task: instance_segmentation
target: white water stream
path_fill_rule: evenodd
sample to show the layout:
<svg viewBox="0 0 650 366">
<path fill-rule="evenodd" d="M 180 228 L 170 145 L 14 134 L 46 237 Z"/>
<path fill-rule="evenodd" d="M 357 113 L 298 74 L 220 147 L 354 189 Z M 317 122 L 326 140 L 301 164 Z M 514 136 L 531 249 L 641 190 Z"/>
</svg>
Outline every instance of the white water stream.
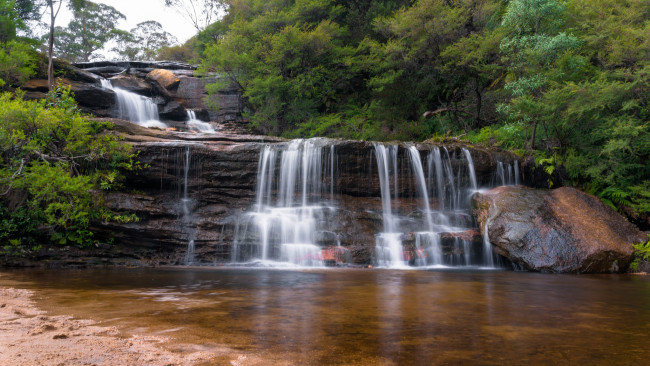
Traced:
<svg viewBox="0 0 650 366">
<path fill-rule="evenodd" d="M 159 120 L 158 109 L 157 105 L 149 98 L 128 91 L 117 87 L 113 87 L 109 79 L 101 79 L 101 84 L 103 88 L 113 90 L 117 98 L 117 106 L 118 114 L 117 118 L 125 119 L 138 124 L 144 127 L 150 127 L 167 128 L 168 126 Z"/>
</svg>

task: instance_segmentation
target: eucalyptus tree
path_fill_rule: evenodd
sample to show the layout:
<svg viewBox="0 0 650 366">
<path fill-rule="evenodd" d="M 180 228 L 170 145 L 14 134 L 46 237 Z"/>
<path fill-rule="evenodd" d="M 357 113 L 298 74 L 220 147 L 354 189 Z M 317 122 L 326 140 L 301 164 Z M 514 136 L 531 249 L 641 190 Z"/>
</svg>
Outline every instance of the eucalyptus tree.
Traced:
<svg viewBox="0 0 650 366">
<path fill-rule="evenodd" d="M 138 24 L 128 32 L 120 31 L 116 39 L 118 45 L 111 50 L 117 52 L 121 58 L 129 60 L 154 60 L 157 56 L 160 49 L 164 47 L 169 47 L 178 43 L 177 39 L 171 34 L 165 31 L 160 23 L 150 20 Z"/>
<path fill-rule="evenodd" d="M 104 4 L 85 1 L 83 6 L 75 6 L 73 9 L 73 18 L 65 29 L 56 29 L 55 31 L 60 41 L 56 45 L 56 50 L 60 57 L 73 61 L 89 61 L 96 51 L 103 48 L 106 43 L 117 36 L 116 31 L 117 24 L 121 19 L 126 19 L 124 15 L 114 8 Z"/>
<path fill-rule="evenodd" d="M 54 86 L 53 67 L 53 60 L 54 42 L 56 26 L 55 24 L 61 9 L 65 2 L 69 8 L 78 9 L 82 7 L 86 4 L 87 0 L 43 0 L 47 12 L 49 9 L 49 29 L 47 45 L 48 45 L 48 85 L 50 90 L 53 90 Z"/>
</svg>

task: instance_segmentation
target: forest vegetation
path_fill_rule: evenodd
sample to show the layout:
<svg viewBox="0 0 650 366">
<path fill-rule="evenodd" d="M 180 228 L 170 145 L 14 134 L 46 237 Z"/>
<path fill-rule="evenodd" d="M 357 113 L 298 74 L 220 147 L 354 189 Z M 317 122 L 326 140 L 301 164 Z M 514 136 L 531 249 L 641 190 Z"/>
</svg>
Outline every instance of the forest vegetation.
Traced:
<svg viewBox="0 0 650 366">
<path fill-rule="evenodd" d="M 203 69 L 227 74 L 240 88 L 246 100 L 251 125 L 262 132 L 290 137 L 324 136 L 380 140 L 414 140 L 459 138 L 474 143 L 484 143 L 535 156 L 537 163 L 550 173 L 549 187 L 561 180 L 597 195 L 607 203 L 634 216 L 650 213 L 650 6 L 644 0 L 418 0 L 341 1 L 337 0 L 230 0 L 224 17 L 196 36 Z"/>
<path fill-rule="evenodd" d="M 263 133 L 291 137 L 323 136 L 370 140 L 446 141 L 451 139 L 494 146 L 532 157 L 549 175 L 548 185 L 572 185 L 596 195 L 611 206 L 641 223 L 650 213 L 650 6 L 646 0 L 191 0 L 205 17 L 192 19 L 198 34 L 181 46 L 156 21 L 144 22 L 129 31 L 116 29 L 116 22 L 123 14 L 107 5 L 72 0 L 64 2 L 74 10 L 74 19 L 65 27 L 54 27 L 54 56 L 73 61 L 88 60 L 111 39 L 117 44 L 114 51 L 124 59 L 167 59 L 199 63 L 203 73 L 219 72 L 238 87 L 246 103 L 246 116 L 252 128 Z M 47 41 L 31 35 L 25 24 L 34 19 L 42 6 L 54 7 L 53 1 L 0 0 L 0 88 L 11 92 L 32 76 L 43 57 L 38 52 Z M 15 175 L 19 167 L 71 170 L 73 165 L 40 160 L 31 151 L 27 161 L 3 141 L 0 189 L 7 190 L 7 178 Z M 42 113 L 63 113 L 57 120 L 84 118 L 47 105 L 23 102 L 4 94 L 2 108 L 44 109 Z M 91 175 L 83 184 L 99 184 L 102 169 L 84 171 Z M 13 136 L 15 130 L 3 115 L 2 136 Z M 160 0 L 162 4 L 183 9 L 183 1 Z M 87 134 L 100 127 L 83 127 Z M 211 85 L 212 93 L 224 85 Z"/>
</svg>

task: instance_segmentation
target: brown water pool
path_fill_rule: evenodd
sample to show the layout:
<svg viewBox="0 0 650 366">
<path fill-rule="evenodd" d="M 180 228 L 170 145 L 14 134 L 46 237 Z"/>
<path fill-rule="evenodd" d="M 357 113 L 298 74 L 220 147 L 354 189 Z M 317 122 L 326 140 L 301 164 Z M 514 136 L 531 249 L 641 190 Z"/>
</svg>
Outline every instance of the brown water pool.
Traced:
<svg viewBox="0 0 650 366">
<path fill-rule="evenodd" d="M 357 269 L 303 270 L 220 268 L 121 269 L 83 270 L 21 270 L 0 272 L 0 285 L 36 290 L 38 307 L 55 314 L 67 314 L 99 321 L 102 325 L 119 327 L 126 334 L 136 333 L 159 334 L 173 338 L 168 347 L 179 352 L 201 349 L 249 354 L 268 360 L 268 364 L 421 365 L 456 364 L 501 365 L 505 364 L 644 365 L 650 360 L 650 276 L 614 275 L 556 275 L 498 271 L 409 271 Z"/>
</svg>

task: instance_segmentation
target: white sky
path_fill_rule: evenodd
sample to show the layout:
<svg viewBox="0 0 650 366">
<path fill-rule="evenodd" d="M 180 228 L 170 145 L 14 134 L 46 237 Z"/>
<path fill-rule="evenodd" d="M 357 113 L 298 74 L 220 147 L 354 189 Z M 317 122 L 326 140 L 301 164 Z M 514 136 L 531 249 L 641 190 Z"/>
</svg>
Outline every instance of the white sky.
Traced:
<svg viewBox="0 0 650 366">
<path fill-rule="evenodd" d="M 196 30 L 191 23 L 173 9 L 164 6 L 164 0 L 92 0 L 96 3 L 102 3 L 113 7 L 126 16 L 126 20 L 118 22 L 118 28 L 128 31 L 135 27 L 138 23 L 149 20 L 154 20 L 160 23 L 164 30 L 175 36 L 181 44 L 196 34 Z M 56 25 L 65 27 L 72 18 L 71 12 L 67 9 L 62 9 L 56 21 Z M 44 20 L 49 21 L 48 14 L 45 15 Z"/>
</svg>

